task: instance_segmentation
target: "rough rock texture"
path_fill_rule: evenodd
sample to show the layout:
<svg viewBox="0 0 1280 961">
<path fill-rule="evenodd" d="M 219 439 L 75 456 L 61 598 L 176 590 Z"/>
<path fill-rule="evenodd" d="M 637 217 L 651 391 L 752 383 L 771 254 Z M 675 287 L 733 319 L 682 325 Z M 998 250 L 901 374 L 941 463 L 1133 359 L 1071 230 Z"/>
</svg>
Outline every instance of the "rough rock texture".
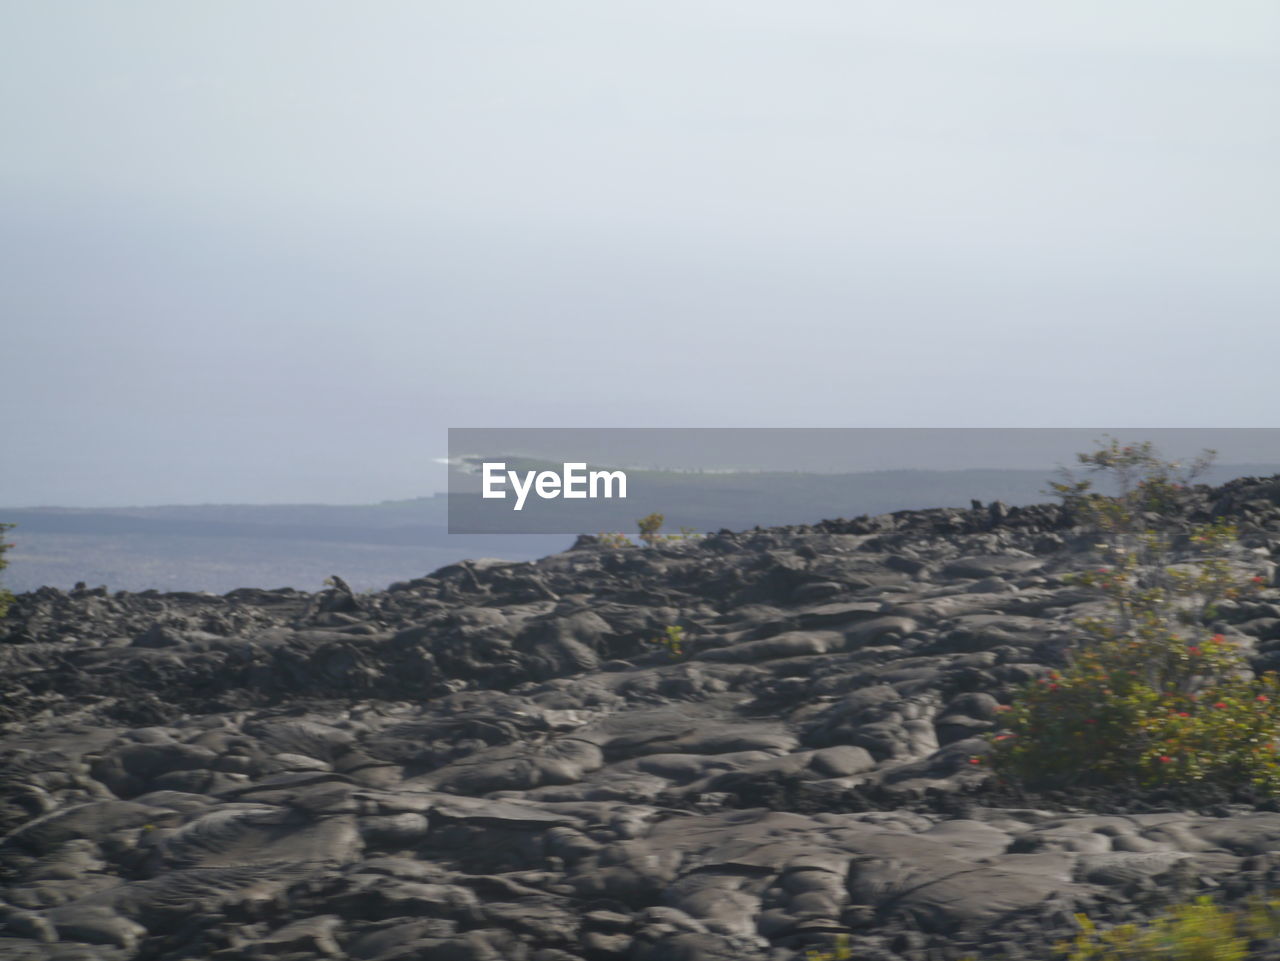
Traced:
<svg viewBox="0 0 1280 961">
<path fill-rule="evenodd" d="M 1269 798 L 1013 797 L 981 764 L 1001 701 L 1058 662 L 1078 619 L 1099 601 L 1062 577 L 1088 561 L 1088 541 L 1059 507 L 989 509 L 928 511 L 740 533 L 654 549 L 604 549 L 586 537 L 571 551 L 530 564 L 467 562 L 371 595 L 242 589 L 223 596 L 43 589 L 21 596 L 0 631 L 0 957 L 24 959 L 313 959 L 481 961 L 785 961 L 849 932 L 858 959 L 1042 958 L 1082 909 L 1103 921 L 1138 917 L 1201 890 L 1232 899 L 1280 884 L 1280 804 Z M 1199 490 L 1198 516 L 1231 515 L 1243 529 L 1242 569 L 1268 577 L 1272 588 L 1224 609 L 1222 630 L 1248 643 L 1259 669 L 1280 663 L 1280 592 L 1273 587 L 1280 547 L 1280 478 Z M 681 624 L 689 658 L 676 662 L 652 640 Z"/>
</svg>

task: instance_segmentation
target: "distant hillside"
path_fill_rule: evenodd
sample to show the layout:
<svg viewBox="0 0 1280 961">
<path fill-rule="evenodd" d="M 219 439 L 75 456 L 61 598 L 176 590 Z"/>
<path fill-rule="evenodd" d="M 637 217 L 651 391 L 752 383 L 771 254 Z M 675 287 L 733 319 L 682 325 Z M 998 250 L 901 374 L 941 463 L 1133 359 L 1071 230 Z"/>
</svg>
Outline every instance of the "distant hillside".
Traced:
<svg viewBox="0 0 1280 961">
<path fill-rule="evenodd" d="M 807 524 L 820 520 L 932 507 L 969 507 L 972 500 L 1024 505 L 1054 500 L 1047 492 L 1054 470 L 974 469 L 939 471 L 914 469 L 851 473 L 825 473 L 772 471 L 731 473 L 679 471 L 647 471 L 628 469 L 628 496 L 622 517 L 639 517 L 655 511 L 664 515 L 668 531 L 687 526 L 699 531 Z M 480 501 L 478 477 L 471 477 L 466 488 L 478 491 L 474 495 L 455 495 L 454 528 L 475 531 L 593 531 L 617 529 L 617 501 L 556 499 L 536 502 L 520 513 L 496 507 L 501 501 Z M 1206 473 L 1203 482 L 1217 484 L 1241 476 L 1269 476 L 1280 471 L 1279 464 L 1222 465 Z M 494 456 L 511 470 L 558 469 L 562 465 L 513 457 Z"/>
<path fill-rule="evenodd" d="M 393 581 L 415 577 L 465 558 L 490 557 L 524 561 L 568 548 L 574 538 L 563 534 L 448 534 L 447 498 L 438 496 L 368 505 L 208 505 L 82 509 L 56 507 L 0 509 L 0 520 L 18 524 L 8 537 L 15 545 L 3 582 L 15 591 L 31 590 L 45 584 L 67 588 L 78 581 L 120 589 L 208 590 L 221 593 L 242 586 L 319 588 L 327 575 L 339 574 L 358 590 L 384 587 Z M 1052 470 L 902 470 L 847 474 L 767 472 L 738 474 L 643 472 L 648 499 L 627 503 L 636 517 L 655 509 L 665 514 L 669 531 L 684 525 L 712 529 L 811 523 L 823 519 L 937 506 L 967 507 L 973 499 L 1026 505 L 1050 499 L 1044 492 Z M 1280 472 L 1280 465 L 1219 465 L 1207 479 L 1214 484 L 1239 476 L 1267 476 Z M 602 529 L 581 502 L 572 504 L 579 531 L 591 534 Z"/>
</svg>

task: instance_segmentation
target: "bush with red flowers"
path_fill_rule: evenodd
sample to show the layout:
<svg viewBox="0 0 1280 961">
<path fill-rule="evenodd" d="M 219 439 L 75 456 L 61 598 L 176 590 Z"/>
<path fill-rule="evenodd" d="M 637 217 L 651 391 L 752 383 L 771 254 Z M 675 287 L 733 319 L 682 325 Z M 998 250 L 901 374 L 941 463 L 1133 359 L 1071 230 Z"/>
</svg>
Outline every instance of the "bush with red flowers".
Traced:
<svg viewBox="0 0 1280 961">
<path fill-rule="evenodd" d="M 1150 445 L 1120 446 L 1114 441 L 1098 455 L 1081 455 L 1083 462 L 1124 467 L 1121 496 L 1110 499 L 1088 493 L 1087 482 L 1066 491 L 1094 517 L 1096 530 L 1105 537 L 1103 565 L 1074 579 L 1108 598 L 1109 615 L 1078 622 L 1084 635 L 1066 667 L 1022 689 L 1004 714 L 1005 726 L 996 736 L 995 767 L 1003 776 L 1036 786 L 1107 783 L 1152 786 L 1212 782 L 1228 788 L 1248 784 L 1280 792 L 1280 680 L 1270 673 L 1255 678 L 1239 645 L 1211 628 L 1220 601 L 1262 584 L 1241 574 L 1233 558 L 1236 531 L 1224 522 L 1190 527 L 1176 535 L 1171 514 L 1148 509 L 1158 505 L 1171 512 L 1176 488 L 1169 479 L 1175 466 L 1159 460 Z M 1133 472 L 1146 465 L 1151 473 L 1134 481 Z"/>
<path fill-rule="evenodd" d="M 1118 637 L 1102 640 L 1079 651 L 1070 666 L 1024 689 L 1005 714 L 1005 730 L 997 735 L 996 770 L 1037 785 L 1137 782 L 1145 787 L 1210 781 L 1229 786 L 1249 783 L 1280 791 L 1280 681 L 1270 673 L 1257 678 L 1241 676 L 1245 661 L 1237 648 L 1220 635 L 1203 646 L 1188 644 L 1184 636 L 1172 634 L 1157 638 Z"/>
</svg>

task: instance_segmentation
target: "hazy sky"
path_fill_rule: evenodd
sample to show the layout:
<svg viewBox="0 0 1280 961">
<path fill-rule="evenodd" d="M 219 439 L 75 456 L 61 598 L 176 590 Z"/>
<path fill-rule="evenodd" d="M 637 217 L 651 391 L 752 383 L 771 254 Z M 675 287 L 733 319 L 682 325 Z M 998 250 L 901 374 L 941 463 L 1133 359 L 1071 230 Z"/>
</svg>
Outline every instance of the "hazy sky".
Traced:
<svg viewBox="0 0 1280 961">
<path fill-rule="evenodd" d="M 1272 0 L 980 0 L 915 3 L 577 0 L 338 3 L 301 0 L 62 2 L 0 5 L 0 397 L 5 415 L 0 506 L 377 500 L 440 488 L 446 426 L 1274 426 L 1280 343 L 1280 6 Z"/>
</svg>

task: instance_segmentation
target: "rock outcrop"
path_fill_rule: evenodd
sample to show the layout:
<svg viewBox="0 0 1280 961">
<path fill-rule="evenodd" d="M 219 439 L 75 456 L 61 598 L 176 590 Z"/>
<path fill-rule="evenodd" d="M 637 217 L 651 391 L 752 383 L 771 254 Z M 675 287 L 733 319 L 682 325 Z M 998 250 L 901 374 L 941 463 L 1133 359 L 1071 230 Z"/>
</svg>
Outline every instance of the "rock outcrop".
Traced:
<svg viewBox="0 0 1280 961">
<path fill-rule="evenodd" d="M 1099 597 L 1063 579 L 1089 560 L 1089 541 L 1060 507 L 936 510 L 730 534 L 651 549 L 602 547 L 585 537 L 570 551 L 532 563 L 465 562 L 371 595 L 242 589 L 223 596 L 44 589 L 20 596 L 0 632 L 0 956 L 25 959 L 357 959 L 361 961 L 786 961 L 845 932 L 858 959 L 1038 958 L 1073 930 L 1075 911 L 1118 922 L 1204 890 L 1231 900 L 1280 884 L 1280 803 L 1265 797 L 1111 797 L 1099 792 L 1018 798 L 983 765 L 998 712 L 1019 684 L 1050 671 Z M 1199 490 L 1194 516 L 1230 515 L 1242 529 L 1240 565 L 1270 582 L 1256 597 L 1223 605 L 1221 630 L 1249 645 L 1257 669 L 1280 666 L 1280 477 Z M 675 659 L 656 641 L 670 624 L 682 626 L 686 658 Z"/>
</svg>

